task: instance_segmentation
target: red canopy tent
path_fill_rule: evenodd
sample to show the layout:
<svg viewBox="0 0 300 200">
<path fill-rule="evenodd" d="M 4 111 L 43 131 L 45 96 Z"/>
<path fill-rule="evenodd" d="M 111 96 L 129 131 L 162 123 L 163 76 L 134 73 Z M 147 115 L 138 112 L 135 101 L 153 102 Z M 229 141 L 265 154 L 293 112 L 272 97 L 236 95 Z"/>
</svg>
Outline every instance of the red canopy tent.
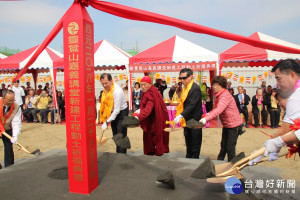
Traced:
<svg viewBox="0 0 300 200">
<path fill-rule="evenodd" d="M 268 85 L 274 86 L 276 82 L 270 71 L 280 60 L 289 58 L 296 59 L 300 60 L 300 54 L 296 54 L 286 53 L 264 49 L 256 47 L 240 42 L 220 54 L 220 69 L 219 73 L 225 75 L 231 72 L 232 78 L 232 85 L 235 89 L 238 86 L 242 86 L 247 88 L 247 91 L 250 96 L 255 94 L 256 89 L 260 85 L 259 81 L 265 80 Z M 300 49 L 300 45 L 293 44 L 267 35 L 259 32 L 256 32 L 249 37 L 250 39 L 254 39 L 259 41 L 268 42 L 280 45 L 291 47 L 296 49 Z M 239 81 L 243 76 L 243 80 Z"/>
<path fill-rule="evenodd" d="M 55 87 L 56 74 L 57 68 L 63 68 L 63 59 L 62 61 L 63 54 L 55 50 L 48 47 L 46 47 L 31 66 L 27 72 L 32 74 L 34 82 L 35 88 L 36 89 L 36 85 L 38 73 L 45 72 L 51 72 L 51 76 L 53 77 L 53 83 L 54 81 L 53 87 L 54 87 L 53 91 L 53 95 L 55 99 L 54 102 L 56 102 L 56 85 Z M 24 67 L 35 52 L 38 48 L 39 46 L 39 45 L 26 50 L 10 56 L 4 59 L 0 60 L 0 73 L 17 73 Z"/>
<path fill-rule="evenodd" d="M 256 47 L 240 42 L 220 54 L 220 72 L 222 69 L 222 67 L 239 66 L 251 66 L 249 67 L 258 66 L 273 66 L 281 60 L 287 58 L 300 59 L 300 54 L 296 54 L 286 53 L 275 51 L 264 49 Z M 295 44 L 284 41 L 267 35 L 259 32 L 255 32 L 255 33 L 248 37 L 253 39 L 277 44 L 295 48 L 300 50 L 300 46 Z"/>
<path fill-rule="evenodd" d="M 129 73 L 130 71 L 130 84 L 132 81 L 132 73 L 141 73 L 148 74 L 146 73 L 167 72 L 178 72 L 184 68 L 189 68 L 195 72 L 198 71 L 209 71 L 210 81 L 217 70 L 218 54 L 211 51 L 193 43 L 180 37 L 176 35 L 142 52 L 130 58 Z M 177 78 L 178 74 L 175 75 Z"/>
<path fill-rule="evenodd" d="M 62 68 L 63 66 L 63 60 L 61 59 L 63 56 L 62 54 L 48 47 L 39 55 L 39 56 L 35 62 L 30 66 L 31 71 L 44 72 L 49 71 L 49 68 Z M 0 73 L 12 73 L 20 71 L 26 64 L 35 52 L 39 46 L 36 46 L 26 50 L 10 56 L 0 61 Z"/>
<path fill-rule="evenodd" d="M 184 68 L 190 68 L 195 71 L 212 70 L 216 70 L 217 66 L 218 54 L 217 54 L 176 35 L 142 52 L 130 58 L 130 64 L 129 71 L 130 73 L 147 72 L 162 72 L 179 71 Z"/>
</svg>

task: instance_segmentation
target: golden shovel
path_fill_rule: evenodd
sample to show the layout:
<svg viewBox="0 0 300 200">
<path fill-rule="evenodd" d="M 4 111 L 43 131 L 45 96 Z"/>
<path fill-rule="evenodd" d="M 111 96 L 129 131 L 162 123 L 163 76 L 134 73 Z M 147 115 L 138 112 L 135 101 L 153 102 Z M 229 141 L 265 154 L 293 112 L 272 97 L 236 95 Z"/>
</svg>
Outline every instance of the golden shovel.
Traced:
<svg viewBox="0 0 300 200">
<path fill-rule="evenodd" d="M 17 142 L 14 143 L 19 146 L 21 149 L 22 150 L 27 153 L 32 154 L 36 154 L 40 155 L 41 153 L 39 149 L 37 149 L 31 152 L 29 151 L 23 146 L 19 143 Z M 7 137 L 7 138 L 11 140 L 12 138 L 10 135 L 5 132 L 2 132 L 3 135 Z"/>
<path fill-rule="evenodd" d="M 105 130 L 103 129 L 101 129 L 101 137 L 97 136 L 96 135 L 96 139 L 97 145 L 102 145 L 106 143 L 109 138 L 107 137 L 103 137 L 103 134 Z"/>
<path fill-rule="evenodd" d="M 172 126 L 172 128 L 168 127 L 170 128 L 165 128 L 164 131 L 169 132 L 173 132 L 181 130 L 184 130 L 182 129 L 184 128 L 180 127 L 175 128 L 176 125 L 175 125 L 174 121 L 166 121 L 166 124 L 171 124 Z"/>
<path fill-rule="evenodd" d="M 233 165 L 231 162 L 218 165 L 215 166 L 216 174 L 217 177 L 209 178 L 207 178 L 207 182 L 214 183 L 224 183 L 228 178 L 235 177 L 239 179 L 245 178 L 244 177 L 240 172 L 240 170 L 247 166 L 249 163 L 249 161 L 232 170 L 229 169 L 231 169 Z M 281 153 L 277 156 L 279 157 L 282 157 L 287 155 L 289 153 L 287 150 L 286 152 Z M 268 158 L 263 158 L 257 163 L 268 161 Z M 228 171 L 231 171 L 231 173 L 227 173 L 227 175 L 225 176 L 220 176 L 220 174 L 225 173 Z M 222 172 L 222 168 L 223 166 L 223 170 Z M 255 165 L 257 164 L 256 162 Z M 227 165 L 224 165 L 225 164 Z"/>
</svg>

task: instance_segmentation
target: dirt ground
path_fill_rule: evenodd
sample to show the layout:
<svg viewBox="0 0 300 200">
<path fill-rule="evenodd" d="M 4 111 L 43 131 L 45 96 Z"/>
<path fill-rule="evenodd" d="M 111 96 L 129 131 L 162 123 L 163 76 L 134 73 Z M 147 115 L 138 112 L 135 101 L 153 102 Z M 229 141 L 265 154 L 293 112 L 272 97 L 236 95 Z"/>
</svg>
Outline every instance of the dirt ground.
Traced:
<svg viewBox="0 0 300 200">
<path fill-rule="evenodd" d="M 44 152 L 54 149 L 66 149 L 66 125 L 37 124 L 23 123 L 22 132 L 19 136 L 18 142 L 32 150 L 39 149 Z M 260 148 L 264 142 L 269 137 L 260 132 L 262 129 L 254 128 L 248 128 L 244 134 L 238 138 L 237 147 L 237 153 L 241 152 L 245 152 L 246 156 L 255 150 Z M 207 129 L 203 129 L 203 137 L 201 151 L 201 156 L 208 156 L 214 160 L 216 159 L 220 149 L 221 134 L 222 128 L 209 128 Z M 281 176 L 285 178 L 300 180 L 300 173 L 298 173 L 300 169 L 300 160 L 297 154 L 295 161 L 294 159 L 279 158 L 279 160 L 272 162 L 266 162 L 259 164 L 261 165 L 278 168 L 282 170 Z M 170 152 L 182 151 L 185 152 L 186 149 L 184 140 L 183 131 L 178 131 L 170 133 Z M 129 151 L 140 151 L 143 149 L 142 130 L 139 128 L 128 129 L 128 136 L 130 139 L 132 148 Z M 115 145 L 112 139 L 109 139 L 104 145 L 98 147 L 98 151 L 109 152 L 115 152 Z M 15 145 L 14 150 L 16 159 L 21 158 L 32 157 L 33 155 L 25 153 L 19 150 Z M 3 143 L 0 141 L 0 159 L 3 166 Z M 111 138 L 112 134 L 111 129 L 110 129 L 104 133 L 104 136 Z M 264 132 L 268 134 L 274 133 L 275 129 L 263 129 Z M 100 126 L 97 126 L 97 134 L 100 135 Z"/>
</svg>

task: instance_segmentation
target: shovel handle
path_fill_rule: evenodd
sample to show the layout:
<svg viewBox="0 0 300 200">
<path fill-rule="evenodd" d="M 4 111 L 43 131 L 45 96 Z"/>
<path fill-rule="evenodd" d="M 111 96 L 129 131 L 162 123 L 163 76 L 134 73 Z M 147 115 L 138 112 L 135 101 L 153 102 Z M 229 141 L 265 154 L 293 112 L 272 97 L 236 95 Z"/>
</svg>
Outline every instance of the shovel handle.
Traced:
<svg viewBox="0 0 300 200">
<path fill-rule="evenodd" d="M 265 147 L 263 147 L 261 148 L 250 155 L 246 157 L 235 163 L 232 167 L 233 168 L 238 167 L 244 164 L 257 157 L 261 155 L 265 152 Z"/>
<path fill-rule="evenodd" d="M 101 133 L 100 142 L 102 140 L 103 136 L 105 130 L 103 129 L 101 129 Z"/>
<path fill-rule="evenodd" d="M 15 142 L 22 150 L 30 154 L 30 152 L 24 147 L 19 143 L 17 142 Z M 3 135 L 7 137 L 7 138 L 11 140 L 12 138 L 10 135 L 5 132 L 2 132 Z"/>
</svg>

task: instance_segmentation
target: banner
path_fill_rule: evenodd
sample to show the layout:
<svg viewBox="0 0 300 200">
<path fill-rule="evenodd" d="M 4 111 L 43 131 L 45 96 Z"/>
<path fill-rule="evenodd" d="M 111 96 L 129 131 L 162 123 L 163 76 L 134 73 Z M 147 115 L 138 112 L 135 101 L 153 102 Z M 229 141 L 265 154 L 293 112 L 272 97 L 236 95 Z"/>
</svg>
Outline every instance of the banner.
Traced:
<svg viewBox="0 0 300 200">
<path fill-rule="evenodd" d="M 176 83 L 176 77 L 172 77 L 172 83 Z"/>
<path fill-rule="evenodd" d="M 244 83 L 244 77 L 242 75 L 239 80 L 239 83 Z"/>
<path fill-rule="evenodd" d="M 168 85 L 171 81 L 171 77 L 169 76 L 167 76 L 166 82 Z"/>
<path fill-rule="evenodd" d="M 235 74 L 234 73 L 233 80 L 234 81 L 238 80 L 239 76 Z"/>
<path fill-rule="evenodd" d="M 233 73 L 231 72 L 227 72 L 226 74 L 226 78 L 230 79 L 232 77 Z"/>
<path fill-rule="evenodd" d="M 175 72 L 179 71 L 185 68 L 188 68 L 194 71 L 212 70 L 216 70 L 216 62 L 203 62 L 197 63 L 194 62 L 190 63 L 175 63 L 155 64 L 144 64 L 146 65 L 140 64 L 131 64 L 129 67 L 129 69 L 130 73 L 134 73 L 151 72 L 155 71 L 156 72 L 171 72 L 169 71 Z"/>
<path fill-rule="evenodd" d="M 134 83 L 136 82 L 136 78 L 134 77 L 132 77 L 131 82 Z"/>
<path fill-rule="evenodd" d="M 246 79 L 245 83 L 250 83 L 251 81 L 250 77 L 246 77 Z"/>
<path fill-rule="evenodd" d="M 118 80 L 118 76 L 114 76 L 114 81 L 117 82 Z"/>
</svg>

